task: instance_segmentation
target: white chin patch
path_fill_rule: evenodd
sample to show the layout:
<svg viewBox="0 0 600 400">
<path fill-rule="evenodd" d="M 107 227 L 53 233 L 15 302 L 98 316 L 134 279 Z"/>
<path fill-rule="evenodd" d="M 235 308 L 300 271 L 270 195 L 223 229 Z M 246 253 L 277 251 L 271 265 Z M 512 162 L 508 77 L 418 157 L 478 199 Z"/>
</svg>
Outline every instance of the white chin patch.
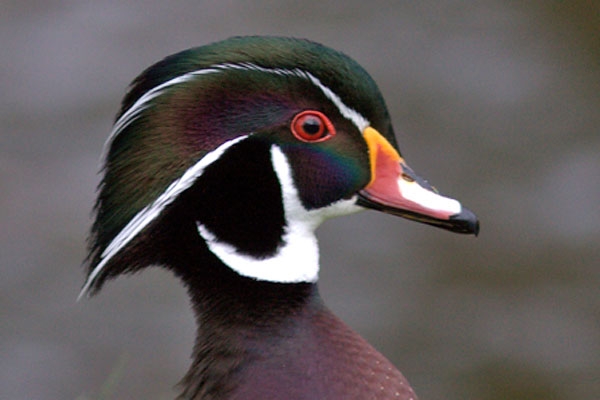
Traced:
<svg viewBox="0 0 600 400">
<path fill-rule="evenodd" d="M 219 239 L 207 228 L 198 221 L 197 226 L 198 232 L 205 241 L 210 251 L 229 267 L 241 275 L 259 280 L 284 283 L 316 282 L 318 278 L 319 266 L 319 252 L 315 229 L 325 220 L 331 217 L 362 211 L 361 207 L 357 206 L 355 198 L 339 201 L 326 207 L 314 210 L 307 210 L 303 207 L 293 180 L 291 168 L 285 156 L 279 147 L 273 146 L 271 150 L 272 164 L 281 186 L 286 224 L 281 244 L 271 256 L 259 258 L 240 252 L 232 245 Z"/>
<path fill-rule="evenodd" d="M 285 243 L 271 256 L 267 258 L 257 258 L 250 255 L 238 252 L 236 248 L 228 243 L 218 240 L 202 223 L 197 223 L 198 232 L 206 242 L 208 249 L 225 264 L 241 275 L 259 280 L 285 283 L 316 282 L 318 278 L 319 262 L 318 244 L 314 232 L 295 232 L 291 234 L 287 233 L 284 237 Z"/>
</svg>

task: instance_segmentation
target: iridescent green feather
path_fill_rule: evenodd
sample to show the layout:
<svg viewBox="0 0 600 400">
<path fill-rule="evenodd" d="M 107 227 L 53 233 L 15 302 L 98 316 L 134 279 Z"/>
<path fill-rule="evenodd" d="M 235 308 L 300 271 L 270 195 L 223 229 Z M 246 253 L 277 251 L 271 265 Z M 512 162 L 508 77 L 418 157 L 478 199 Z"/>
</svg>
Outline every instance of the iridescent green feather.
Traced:
<svg viewBox="0 0 600 400">
<path fill-rule="evenodd" d="M 100 187 L 90 245 L 90 270 L 100 261 L 102 252 L 133 217 L 156 199 L 168 186 L 208 152 L 224 141 L 250 132 L 258 127 L 268 128 L 270 122 L 285 119 L 294 109 L 289 104 L 302 101 L 303 96 L 315 96 L 315 88 L 308 80 L 255 71 L 231 70 L 196 76 L 191 80 L 168 87 L 157 97 L 150 101 L 140 115 L 119 132 L 110 144 L 104 166 L 105 174 Z M 385 104 L 375 83 L 359 64 L 341 53 L 310 41 L 275 37 L 241 37 L 183 51 L 166 58 L 146 70 L 134 80 L 117 116 L 117 121 L 125 113 L 146 93 L 164 83 L 191 72 L 226 64 L 252 64 L 262 68 L 308 71 L 341 98 L 343 102 L 367 118 L 375 128 L 395 145 L 395 139 Z"/>
</svg>

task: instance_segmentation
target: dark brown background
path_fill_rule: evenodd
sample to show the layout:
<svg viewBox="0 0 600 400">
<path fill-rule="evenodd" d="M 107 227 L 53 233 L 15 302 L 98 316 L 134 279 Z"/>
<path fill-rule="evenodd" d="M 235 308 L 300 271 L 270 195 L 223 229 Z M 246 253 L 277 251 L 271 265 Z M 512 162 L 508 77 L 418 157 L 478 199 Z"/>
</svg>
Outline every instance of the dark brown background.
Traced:
<svg viewBox="0 0 600 400">
<path fill-rule="evenodd" d="M 300 2 L 294 1 L 66 2 L 50 1 L 2 2 L 0 16 L 0 110 L 3 128 L 0 137 L 0 399 L 167 399 L 175 396 L 172 387 L 187 369 L 195 330 L 184 289 L 165 272 L 154 270 L 110 283 L 97 299 L 74 303 L 84 277 L 80 264 L 84 256 L 100 151 L 127 84 L 148 65 L 175 51 L 240 34 L 277 34 L 312 38 L 353 56 L 373 75 L 386 97 L 403 153 L 416 171 L 476 212 L 483 223 L 480 238 L 460 236 L 373 212 L 330 221 L 320 229 L 322 252 L 321 292 L 332 308 L 387 356 L 407 375 L 422 399 L 598 399 L 600 395 L 600 206 L 600 9 L 596 1 L 423 1 L 410 5 L 392 0 Z"/>
</svg>

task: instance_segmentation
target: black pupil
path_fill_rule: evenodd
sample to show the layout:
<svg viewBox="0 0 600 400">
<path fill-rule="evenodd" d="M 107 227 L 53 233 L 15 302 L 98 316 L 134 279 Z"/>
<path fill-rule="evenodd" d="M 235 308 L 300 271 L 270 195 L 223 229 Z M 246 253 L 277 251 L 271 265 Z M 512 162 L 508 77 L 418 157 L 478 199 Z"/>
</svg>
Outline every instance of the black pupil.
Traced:
<svg viewBox="0 0 600 400">
<path fill-rule="evenodd" d="M 312 117 L 306 119 L 303 124 L 302 127 L 304 130 L 308 135 L 314 135 L 319 133 L 321 129 L 321 121 L 317 118 Z"/>
</svg>

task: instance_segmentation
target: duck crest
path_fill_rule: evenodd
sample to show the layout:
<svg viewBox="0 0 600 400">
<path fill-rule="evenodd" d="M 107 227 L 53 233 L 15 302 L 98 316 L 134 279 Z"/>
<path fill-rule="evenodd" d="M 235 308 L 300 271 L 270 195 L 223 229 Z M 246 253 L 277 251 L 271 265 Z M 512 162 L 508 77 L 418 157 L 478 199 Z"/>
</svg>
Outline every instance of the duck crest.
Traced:
<svg viewBox="0 0 600 400">
<path fill-rule="evenodd" d="M 379 353 L 329 311 L 318 294 L 319 251 L 314 231 L 325 219 L 371 208 L 461 233 L 478 233 L 478 219 L 458 202 L 441 195 L 409 168 L 400 154 L 385 103 L 374 81 L 355 61 L 336 51 L 306 40 L 269 37 L 241 37 L 177 53 L 152 66 L 135 79 L 122 104 L 102 154 L 103 170 L 90 238 L 88 275 L 80 296 L 96 293 L 108 279 L 156 264 L 170 270 L 183 281 L 191 297 L 198 324 L 198 333 L 191 368 L 182 382 L 182 399 L 416 399 L 404 377 Z"/>
</svg>

